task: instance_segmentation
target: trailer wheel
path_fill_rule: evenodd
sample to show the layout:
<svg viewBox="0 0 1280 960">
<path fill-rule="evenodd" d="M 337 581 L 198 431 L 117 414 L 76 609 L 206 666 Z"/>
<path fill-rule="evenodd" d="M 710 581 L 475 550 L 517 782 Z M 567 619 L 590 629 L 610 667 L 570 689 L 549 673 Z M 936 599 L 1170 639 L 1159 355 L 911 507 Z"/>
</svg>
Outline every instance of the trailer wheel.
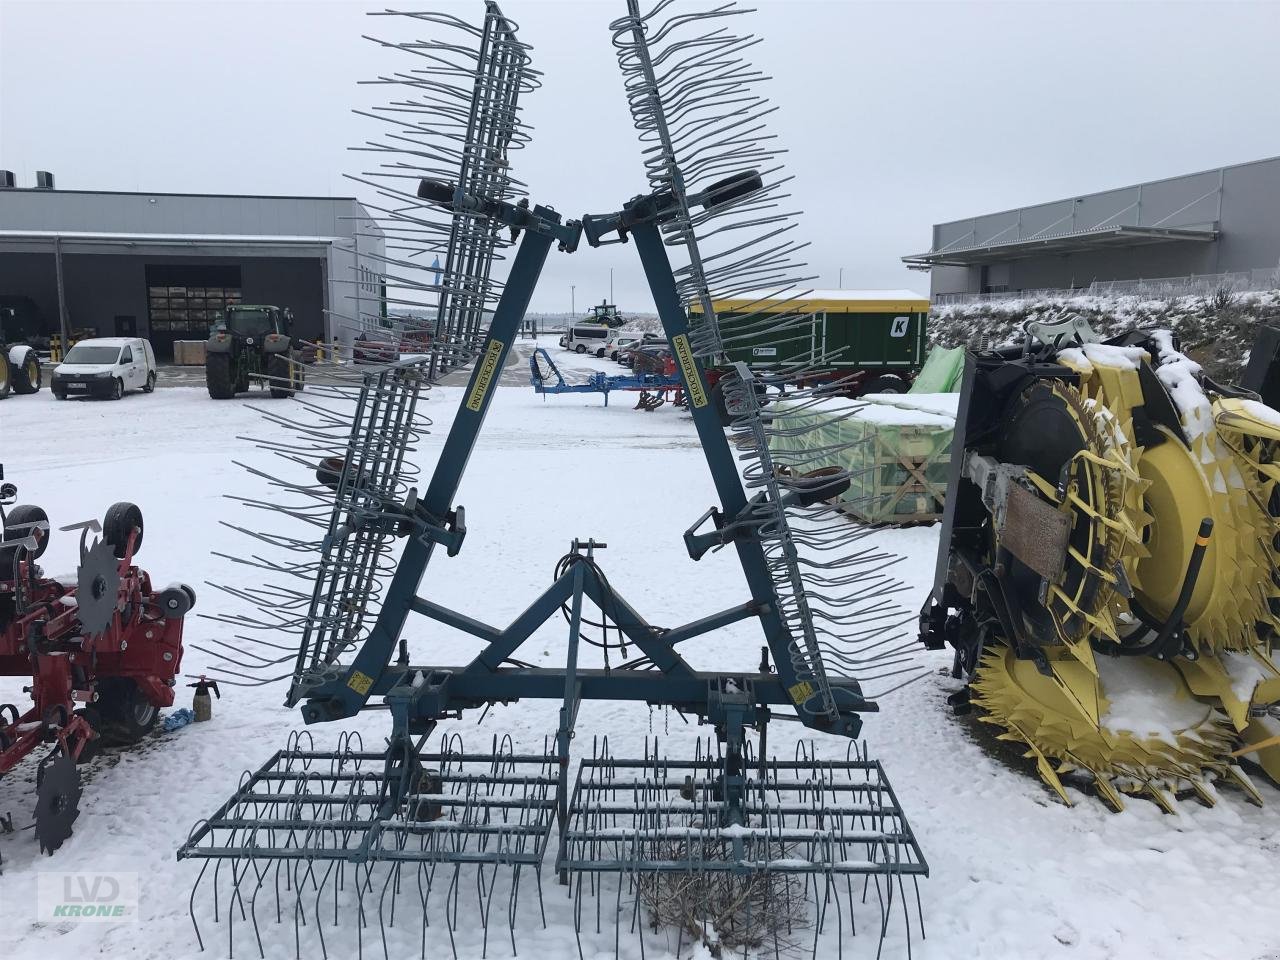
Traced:
<svg viewBox="0 0 1280 960">
<path fill-rule="evenodd" d="M 135 557 L 140 550 L 143 540 L 143 518 L 139 507 L 129 502 L 117 502 L 109 508 L 102 523 L 103 539 L 112 546 L 114 556 L 118 559 L 124 558 L 130 534 L 136 527 L 139 531 L 134 544 Z"/>
<path fill-rule="evenodd" d="M 148 733 L 155 724 L 159 711 L 146 697 L 133 679 L 125 677 L 107 677 L 99 680 L 97 707 L 104 721 L 103 738 L 107 744 L 130 745 L 137 743 Z"/>
<path fill-rule="evenodd" d="M 12 388 L 12 382 L 11 369 L 7 353 L 0 348 L 0 400 L 8 397 Z"/>
<path fill-rule="evenodd" d="M 11 349 L 10 358 L 10 367 L 13 392 L 20 395 L 25 395 L 37 393 L 42 385 L 41 367 L 35 350 L 29 347 L 17 347 Z M 18 358 L 15 362 L 12 358 L 16 352 Z"/>
<path fill-rule="evenodd" d="M 906 393 L 908 388 L 907 384 L 901 377 L 889 374 L 876 377 L 867 382 L 859 392 L 863 394 L 877 393 L 886 394 L 899 394 Z"/>
<path fill-rule="evenodd" d="M 208 354 L 205 366 L 207 388 L 211 399 L 229 399 L 235 396 L 235 386 L 232 379 L 231 358 L 229 354 Z"/>
<path fill-rule="evenodd" d="M 23 504 L 15 506 L 8 511 L 5 518 L 4 533 L 5 540 L 27 535 L 19 532 L 18 527 L 37 522 L 48 522 L 48 516 L 40 506 Z M 43 555 L 48 545 L 48 530 L 39 534 L 39 542 L 32 558 L 37 559 Z M 12 555 L 9 550 L 0 550 L 0 556 L 5 558 L 4 562 L 12 564 Z"/>
<path fill-rule="evenodd" d="M 164 619 L 180 619 L 188 613 L 193 602 L 190 593 L 178 586 L 174 586 L 161 591 L 156 599 Z"/>
<path fill-rule="evenodd" d="M 267 372 L 271 397 L 278 399 L 292 396 L 294 392 L 294 377 L 291 364 L 287 355 L 283 354 L 272 354 L 268 357 L 267 366 Z"/>
</svg>

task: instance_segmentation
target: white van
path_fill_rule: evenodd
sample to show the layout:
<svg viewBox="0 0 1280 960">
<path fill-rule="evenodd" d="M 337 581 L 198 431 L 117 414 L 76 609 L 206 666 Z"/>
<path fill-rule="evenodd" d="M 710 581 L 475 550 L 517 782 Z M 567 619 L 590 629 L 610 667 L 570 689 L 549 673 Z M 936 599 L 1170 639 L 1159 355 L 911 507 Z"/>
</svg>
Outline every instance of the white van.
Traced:
<svg viewBox="0 0 1280 960">
<path fill-rule="evenodd" d="M 597 324 L 579 324 L 571 326 L 562 341 L 565 348 L 580 354 L 589 353 L 602 358 L 609 354 L 622 330 Z"/>
<path fill-rule="evenodd" d="M 140 390 L 148 394 L 154 389 L 156 381 L 156 362 L 151 344 L 145 338 L 88 338 L 75 344 L 53 372 L 51 391 L 58 400 L 90 396 L 117 400 L 128 390 Z"/>
</svg>

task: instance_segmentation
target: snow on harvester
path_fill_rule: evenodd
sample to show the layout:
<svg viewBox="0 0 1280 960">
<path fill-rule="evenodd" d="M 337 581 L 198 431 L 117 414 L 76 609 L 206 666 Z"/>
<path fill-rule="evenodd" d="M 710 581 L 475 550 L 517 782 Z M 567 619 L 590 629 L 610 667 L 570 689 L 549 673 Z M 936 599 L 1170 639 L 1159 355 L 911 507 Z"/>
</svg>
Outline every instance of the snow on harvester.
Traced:
<svg viewBox="0 0 1280 960">
<path fill-rule="evenodd" d="M 1280 782 L 1280 673 L 1274 660 L 1280 609 L 1277 549 L 1280 544 L 1280 415 L 1247 392 L 1211 382 L 1166 331 L 1139 331 L 1102 343 L 1082 321 L 1072 318 L 1052 325 L 1029 323 L 1024 344 L 966 358 L 934 591 L 921 614 L 921 638 L 929 648 L 955 647 L 954 675 L 969 682 L 951 701 L 960 710 L 974 704 L 1005 739 L 1025 745 L 1041 777 L 1069 804 L 1064 782 L 1082 776 L 1111 808 L 1120 810 L 1126 793 L 1146 796 L 1171 812 L 1174 794 L 1189 792 L 1208 805 L 1215 802 L 1214 780 L 1235 784 L 1255 803 L 1262 800 L 1239 761 L 1248 757 L 1272 779 Z"/>
<path fill-rule="evenodd" d="M 420 246 L 387 275 L 388 301 L 422 287 L 415 265 L 435 250 L 424 238 L 461 239 L 461 256 L 444 256 L 441 302 L 465 290 L 488 325 L 425 490 L 418 487 L 412 454 L 427 423 L 421 409 L 438 356 L 378 368 L 331 367 L 293 407 L 312 413 L 294 441 L 262 440 L 286 466 L 258 507 L 291 515 L 313 527 L 307 539 L 245 529 L 284 557 L 242 554 L 256 585 L 231 591 L 257 607 L 228 617 L 238 642 L 220 642 L 224 676 L 241 683 L 288 681 L 287 700 L 309 725 L 348 721 L 367 711 L 384 711 L 390 730 L 384 747 L 369 751 L 344 731 L 333 750 L 317 750 L 309 734 L 294 735 L 191 832 L 177 856 L 203 861 L 190 902 L 198 937 L 208 912 L 264 949 L 260 919 L 274 915 L 295 955 L 314 937 L 326 955 L 360 956 L 366 937 L 380 936 L 384 957 L 428 950 L 432 897 L 453 945 L 460 916 L 484 953 L 491 918 L 504 912 L 513 950 L 519 917 L 538 923 L 546 866 L 569 888 L 580 955 L 601 950 L 600 914 L 613 913 L 615 954 L 625 926 L 640 938 L 669 934 L 669 947 L 782 954 L 803 936 L 832 957 L 856 930 L 909 939 L 921 910 L 917 880 L 929 871 L 884 769 L 856 740 L 877 699 L 917 673 L 886 554 L 862 546 L 865 531 L 835 515 L 825 502 L 849 485 L 841 470 L 817 480 L 779 475 L 768 449 L 771 432 L 804 428 L 772 402 L 785 385 L 796 404 L 816 396 L 803 367 L 753 373 L 744 362 L 727 364 L 722 381 L 734 445 L 712 401 L 707 366 L 723 361 L 730 342 L 716 323 L 715 298 L 754 289 L 800 290 L 798 252 L 775 142 L 756 121 L 771 110 L 738 54 L 755 40 L 729 32 L 732 5 L 667 15 L 665 2 L 645 16 L 633 0 L 612 28 L 635 122 L 648 148 L 646 192 L 610 212 L 566 221 L 552 208 L 527 202 L 512 175 L 507 152 L 527 139 L 515 100 L 536 83 L 527 45 L 493 2 L 480 28 L 441 14 L 412 14 L 414 24 L 449 28 L 447 38 L 382 44 L 452 79 L 424 102 L 395 100 L 383 113 L 398 129 L 373 147 L 383 166 L 364 178 L 388 199 L 379 226 Z M 465 547 L 468 516 L 454 500 L 551 247 L 563 251 L 632 239 L 674 356 L 717 499 L 682 536 L 691 563 L 727 546 L 743 571 L 730 608 L 699 612 L 697 591 L 681 598 L 690 622 L 659 628 L 630 605 L 606 575 L 605 543 L 575 537 L 548 585 L 510 625 L 495 626 L 439 602 L 439 568 Z M 588 700 L 671 709 L 713 731 L 682 759 L 631 736 L 632 757 L 600 737 L 584 757 L 578 710 Z M 551 701 L 554 729 L 518 752 L 512 734 L 493 737 L 488 752 L 466 753 L 458 733 L 427 749 L 441 724 L 522 700 Z M 528 663 L 521 646 L 564 616 L 563 665 Z M 778 310 L 741 320 L 755 340 L 789 337 L 808 315 Z M 695 670 L 680 643 L 717 633 L 727 669 Z M 501 291 L 489 283 L 490 253 L 519 241 Z M 475 653 L 441 664 L 440 630 L 468 636 Z M 771 755 L 773 720 L 791 720 L 806 737 Z M 716 130 L 688 145 L 671 119 Z M 738 623 L 760 638 L 736 645 L 721 631 Z M 655 62 L 680 93 L 673 103 L 658 90 Z M 315 396 L 349 400 L 351 418 Z M 418 97 L 414 75 L 396 73 L 410 90 L 397 96 Z M 597 944 L 592 945 L 589 899 L 595 899 Z M 692 322 L 688 302 L 705 306 Z"/>
<path fill-rule="evenodd" d="M 148 574 L 133 564 L 143 539 L 143 521 L 138 506 L 128 503 L 113 504 L 101 525 L 96 520 L 61 528 L 81 532 L 80 559 L 75 585 L 46 577 L 37 562 L 49 544 L 50 525 L 44 510 L 34 505 L 11 505 L 18 491 L 12 483 L 0 485 L 0 520 L 4 534 L 0 547 L 0 676 L 32 676 L 32 707 L 22 712 L 15 704 L 0 704 L 0 775 L 7 772 L 34 750 L 49 747 L 37 770 L 35 834 L 43 852 L 53 853 L 71 835 L 82 787 L 76 765 L 90 760 L 100 746 L 137 743 L 152 727 L 160 709 L 174 703 L 173 681 L 181 663 L 183 618 L 195 603 L 194 592 L 184 584 L 154 591 Z"/>
<path fill-rule="evenodd" d="M 537 394 L 584 393 L 603 393 L 607 407 L 610 392 L 626 391 L 640 393 L 635 409 L 653 410 L 664 403 L 667 392 L 674 394 L 674 406 L 685 406 L 682 382 L 678 376 L 647 373 L 611 376 L 601 372 L 594 373 L 583 383 L 568 383 L 545 349 L 538 347 L 530 357 L 531 383 Z M 549 382 L 549 375 L 555 378 L 555 382 Z M 547 372 L 542 371 L 543 364 L 547 367 Z"/>
</svg>

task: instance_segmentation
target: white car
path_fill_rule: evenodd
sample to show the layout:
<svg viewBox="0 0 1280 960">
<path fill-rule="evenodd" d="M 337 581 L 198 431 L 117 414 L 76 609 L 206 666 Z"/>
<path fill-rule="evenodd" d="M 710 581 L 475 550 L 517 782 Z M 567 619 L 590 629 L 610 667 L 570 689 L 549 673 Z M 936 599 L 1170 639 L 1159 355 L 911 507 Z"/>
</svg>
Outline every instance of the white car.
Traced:
<svg viewBox="0 0 1280 960">
<path fill-rule="evenodd" d="M 94 397 L 120 399 L 126 391 L 137 389 L 149 394 L 154 389 L 156 380 L 156 363 L 151 344 L 145 338 L 89 338 L 76 343 L 53 372 L 51 390 L 57 399 L 64 400 L 70 397 Z"/>
<path fill-rule="evenodd" d="M 566 348 L 580 354 L 588 353 L 603 358 L 614 350 L 613 345 L 621 331 L 601 324 L 575 324 L 569 328 L 561 343 Z"/>
</svg>

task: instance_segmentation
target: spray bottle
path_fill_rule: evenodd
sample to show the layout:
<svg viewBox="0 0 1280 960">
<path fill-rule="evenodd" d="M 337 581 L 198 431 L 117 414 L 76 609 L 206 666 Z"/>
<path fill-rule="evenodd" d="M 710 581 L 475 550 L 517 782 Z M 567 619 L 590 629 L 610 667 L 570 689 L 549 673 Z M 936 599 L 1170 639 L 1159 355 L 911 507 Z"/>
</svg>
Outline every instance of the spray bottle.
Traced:
<svg viewBox="0 0 1280 960">
<path fill-rule="evenodd" d="M 186 685 L 195 688 L 195 693 L 193 699 L 193 706 L 195 722 L 202 722 L 211 720 L 212 714 L 212 704 L 209 694 L 211 689 L 220 700 L 220 691 L 216 680 L 208 680 L 204 675 L 200 675 L 198 682 Z"/>
</svg>

